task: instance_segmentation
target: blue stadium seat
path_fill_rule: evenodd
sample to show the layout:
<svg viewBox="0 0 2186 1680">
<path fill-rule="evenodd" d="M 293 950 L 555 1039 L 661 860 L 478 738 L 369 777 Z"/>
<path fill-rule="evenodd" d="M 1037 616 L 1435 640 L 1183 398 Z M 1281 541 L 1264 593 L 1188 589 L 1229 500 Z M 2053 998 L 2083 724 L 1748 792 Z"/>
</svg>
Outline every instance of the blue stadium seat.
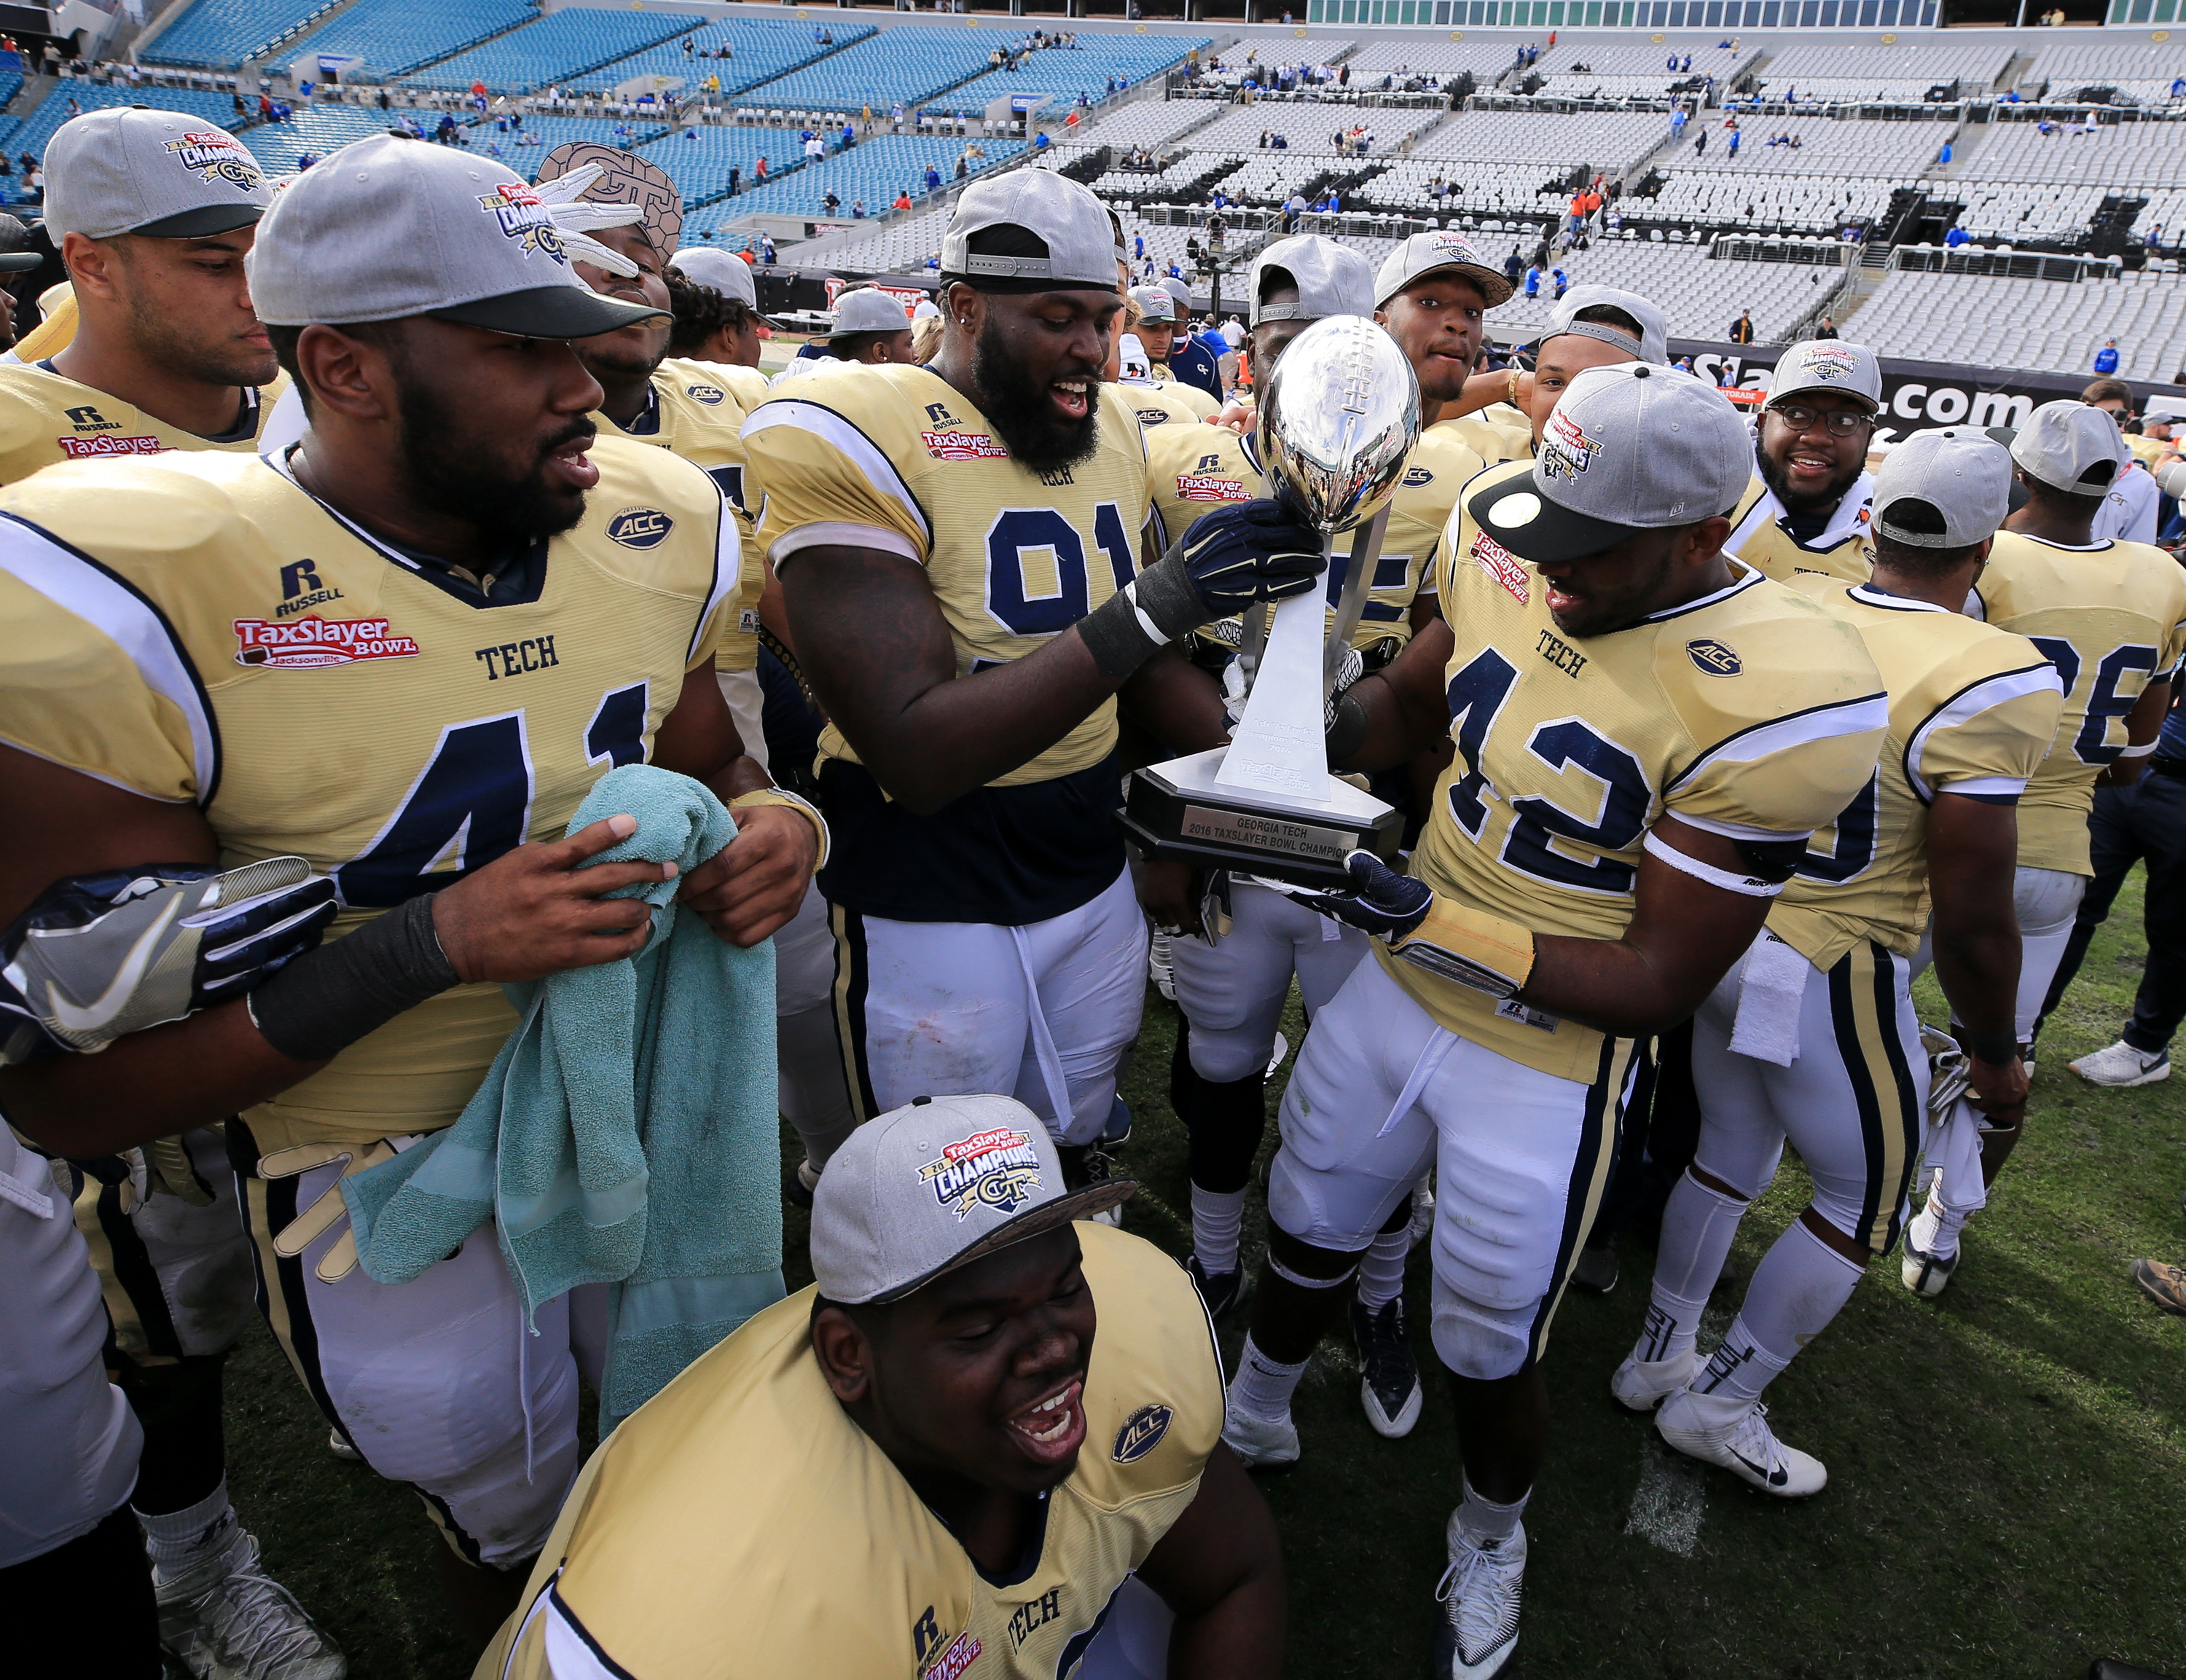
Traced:
<svg viewBox="0 0 2186 1680">
<path fill-rule="evenodd" d="M 51 91 L 33 113 L 17 122 L 0 139 L 0 146 L 11 158 L 26 153 L 41 158 L 54 132 L 70 118 L 72 100 L 85 111 L 120 105 L 140 104 L 204 119 L 210 125 L 233 130 L 240 122 L 229 94 L 160 87 L 100 87 L 81 81 L 67 81 Z"/>
<path fill-rule="evenodd" d="M 743 236 L 727 227 L 728 221 L 762 214 L 816 217 L 826 216 L 822 199 L 832 189 L 842 202 L 829 219 L 850 220 L 852 204 L 861 198 L 872 216 L 883 215 L 900 190 L 907 189 L 915 201 L 924 195 L 923 174 L 929 164 L 939 173 L 945 186 L 953 181 L 956 161 L 969 143 L 983 146 L 986 156 L 970 160 L 972 174 L 990 168 L 1023 150 L 1021 142 L 905 137 L 877 137 L 816 164 L 809 165 L 726 204 L 712 204 L 709 214 L 719 232 L 713 241 L 693 240 L 687 231 L 686 243 L 741 244 Z M 687 148 L 685 143 L 667 137 L 646 148 L 646 155 L 659 161 L 675 176 L 671 158 Z M 764 131 L 713 131 L 727 136 L 771 137 Z"/>
<path fill-rule="evenodd" d="M 138 56 L 144 63 L 227 70 L 257 54 L 310 19 L 330 8 L 336 0 L 191 0 L 186 10 L 155 37 Z"/>
<path fill-rule="evenodd" d="M 692 33 L 698 54 L 687 58 L 681 48 L 682 35 L 569 80 L 574 92 L 607 92 L 635 76 L 650 75 L 685 77 L 688 92 L 696 92 L 709 76 L 718 76 L 724 97 L 738 93 L 877 32 L 869 25 L 833 27 L 836 47 L 825 47 L 814 41 L 815 26 L 799 22 L 736 19 L 708 25 Z M 724 44 L 733 56 L 726 59 L 702 56 Z"/>
<path fill-rule="evenodd" d="M 304 41 L 303 49 L 288 59 L 314 68 L 319 53 L 362 57 L 367 63 L 362 80 L 390 81 L 537 18 L 534 0 L 466 0 L 460 7 L 451 7 L 446 0 L 359 0 Z"/>
<path fill-rule="evenodd" d="M 1083 93 L 1090 104 L 1106 98 L 1111 76 L 1131 87 L 1181 62 L 1191 48 L 1208 48 L 1211 40 L 1164 36 L 1124 36 L 1083 32 L 1076 49 L 1050 48 L 1034 52 L 1020 70 L 991 70 L 928 102 L 943 110 L 977 115 L 994 99 L 1009 95 L 1045 93 L 1051 97 L 1045 113 L 1059 116 Z"/>
<path fill-rule="evenodd" d="M 462 90 L 480 81 L 495 92 L 522 93 L 569 81 L 597 68 L 701 27 L 703 20 L 695 15 L 647 10 L 622 12 L 575 7 L 551 15 L 404 78 L 407 85 L 445 90 Z"/>
<path fill-rule="evenodd" d="M 687 129 L 683 135 L 664 134 L 643 147 L 643 155 L 667 171 L 688 209 L 727 193 L 730 167 L 738 168 L 748 197 L 759 156 L 766 156 L 771 174 L 790 170 L 803 160 L 794 132 L 702 126 Z"/>
<path fill-rule="evenodd" d="M 878 114 L 897 100 L 911 108 L 985 70 L 993 48 L 1008 46 L 1016 37 L 1004 31 L 979 28 L 946 29 L 932 25 L 905 25 L 893 27 L 776 80 L 750 88 L 743 98 L 743 104 L 780 109 L 816 109 L 855 112 L 869 103 Z"/>
<path fill-rule="evenodd" d="M 309 154 L 320 158 L 357 141 L 389 132 L 394 115 L 369 109 L 334 105 L 306 108 L 298 105 L 293 123 L 258 125 L 238 136 L 270 176 L 294 172 L 300 155 Z"/>
</svg>

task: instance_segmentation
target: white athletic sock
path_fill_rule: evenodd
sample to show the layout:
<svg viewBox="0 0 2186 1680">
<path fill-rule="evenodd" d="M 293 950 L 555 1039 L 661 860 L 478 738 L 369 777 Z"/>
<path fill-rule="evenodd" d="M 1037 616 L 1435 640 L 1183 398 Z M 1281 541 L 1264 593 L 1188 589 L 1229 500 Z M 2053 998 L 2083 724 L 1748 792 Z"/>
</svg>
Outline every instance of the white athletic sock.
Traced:
<svg viewBox="0 0 2186 1680">
<path fill-rule="evenodd" d="M 1531 1491 L 1512 1504 L 1500 1504 L 1484 1499 L 1472 1487 L 1467 1476 L 1463 1483 L 1464 1495 L 1457 1514 L 1460 1529 L 1468 1537 L 1479 1541 L 1507 1539 L 1516 1532 Z"/>
<path fill-rule="evenodd" d="M 1632 1358 L 1650 1364 L 1677 1357 L 1693 1349 L 1701 1316 L 1748 1204 L 1700 1184 L 1689 1173 L 1681 1174 L 1667 1202 L 1662 1218 L 1650 1308 Z"/>
<path fill-rule="evenodd" d="M 1244 1188 L 1228 1193 L 1212 1191 L 1195 1184 L 1191 1186 L 1192 1248 L 1204 1272 L 1210 1277 L 1236 1272 L 1239 1268 L 1240 1240 L 1247 1191 Z"/>
<path fill-rule="evenodd" d="M 168 1576 L 180 1572 L 225 1542 L 234 1519 L 224 1477 L 213 1492 L 197 1504 L 174 1513 L 149 1515 L 132 1509 L 145 1534 L 147 1552 L 154 1565 Z"/>
<path fill-rule="evenodd" d="M 1864 1268 L 1828 1246 L 1800 1220 L 1782 1234 L 1757 1268 L 1738 1318 L 1693 1387 L 1702 1392 L 1752 1399 L 1834 1319 L 1864 1275 Z"/>
<path fill-rule="evenodd" d="M 1357 1273 L 1356 1294 L 1359 1305 L 1375 1313 L 1402 1293 L 1405 1268 L 1411 1244 L 1410 1223 L 1393 1230 L 1380 1231 L 1360 1260 Z"/>
<path fill-rule="evenodd" d="M 1227 1397 L 1229 1408 L 1270 1421 L 1288 1417 L 1291 1398 L 1306 1368 L 1307 1361 L 1288 1364 L 1272 1360 L 1258 1348 L 1248 1333 L 1240 1354 L 1237 1372 L 1230 1386 Z"/>
<path fill-rule="evenodd" d="M 1931 1188 L 1926 1204 L 1912 1223 L 1906 1237 L 1912 1246 L 1939 1260 L 1948 1260 L 1957 1253 L 1963 1228 L 1976 1210 L 1954 1208 L 1943 1202 L 1936 1188 Z"/>
</svg>

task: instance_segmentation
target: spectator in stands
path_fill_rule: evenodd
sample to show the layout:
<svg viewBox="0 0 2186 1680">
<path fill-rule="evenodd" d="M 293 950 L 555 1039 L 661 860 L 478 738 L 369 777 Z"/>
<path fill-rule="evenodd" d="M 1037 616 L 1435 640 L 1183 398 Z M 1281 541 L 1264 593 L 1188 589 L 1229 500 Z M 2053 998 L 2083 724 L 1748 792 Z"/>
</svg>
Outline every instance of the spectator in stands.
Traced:
<svg viewBox="0 0 2186 1680">
<path fill-rule="evenodd" d="M 1954 224 L 1946 233 L 1944 242 L 1947 248 L 1955 249 L 1970 242 L 1970 236 L 1965 227 Z"/>
<path fill-rule="evenodd" d="M 776 243 L 771 233 L 764 232 L 760 235 L 760 260 L 765 265 L 773 266 L 778 263 L 778 255 Z"/>
<path fill-rule="evenodd" d="M 1552 301 L 1562 300 L 1569 288 L 1569 280 L 1564 270 L 1560 266 L 1554 270 L 1552 275 L 1553 287 Z"/>
<path fill-rule="evenodd" d="M 1813 333 L 1812 337 L 1817 340 L 1838 339 L 1840 335 L 1834 325 L 1832 317 L 1824 315 L 1819 328 Z"/>
<path fill-rule="evenodd" d="M 741 166 L 731 164 L 727 180 L 727 193 L 729 197 L 733 198 L 739 195 L 741 189 Z"/>
<path fill-rule="evenodd" d="M 907 188 L 900 189 L 898 195 L 892 202 L 890 207 L 892 210 L 898 211 L 907 210 L 911 208 L 912 201 Z"/>
<path fill-rule="evenodd" d="M 938 171 L 933 165 L 929 164 L 924 173 L 924 191 L 929 194 L 938 192 L 942 185 L 941 178 Z"/>
<path fill-rule="evenodd" d="M 1729 150 L 1728 155 L 1734 160 L 1738 154 L 1742 139 L 1741 132 L 1735 126 L 1735 119 L 1726 122 L 1726 126 L 1729 128 Z"/>
<path fill-rule="evenodd" d="M 754 173 L 754 182 L 764 183 L 768 175 L 769 161 L 765 154 L 760 154 L 755 160 Z"/>
<path fill-rule="evenodd" d="M 2116 373 L 2120 361 L 2116 339 L 2107 339 L 2103 347 L 2097 352 L 2093 362 L 2093 371 L 2099 376 L 2111 376 Z"/>
<path fill-rule="evenodd" d="M 1695 150 L 1696 158 L 1705 154 L 1708 137 L 1707 128 L 1703 126 L 1696 133 L 1695 143 Z"/>
<path fill-rule="evenodd" d="M 851 212 L 853 219 L 867 219 L 868 212 L 862 198 L 853 199 Z"/>
<path fill-rule="evenodd" d="M 1538 300 L 1543 275 L 1538 261 L 1527 266 L 1524 273 L 1523 284 L 1524 294 L 1528 300 Z"/>
<path fill-rule="evenodd" d="M 1740 345 L 1748 345 L 1754 342 L 1755 333 L 1749 311 L 1742 311 L 1740 316 L 1730 327 L 1729 335 L 1730 341 Z"/>
</svg>

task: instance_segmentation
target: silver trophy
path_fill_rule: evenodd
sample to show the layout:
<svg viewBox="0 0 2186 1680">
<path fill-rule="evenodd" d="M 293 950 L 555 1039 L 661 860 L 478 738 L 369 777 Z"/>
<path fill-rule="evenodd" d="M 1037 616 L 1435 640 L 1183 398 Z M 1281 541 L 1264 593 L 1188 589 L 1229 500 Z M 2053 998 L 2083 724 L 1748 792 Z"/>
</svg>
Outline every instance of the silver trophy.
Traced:
<svg viewBox="0 0 2186 1680">
<path fill-rule="evenodd" d="M 1279 499 L 1320 534 L 1326 564 L 1335 564 L 1339 535 L 1352 533 L 1342 587 L 1325 637 L 1326 588 L 1318 588 L 1248 612 L 1242 650 L 1252 689 L 1230 745 L 1133 771 L 1121 820 L 1129 835 L 1151 853 L 1312 887 L 1348 885 L 1342 861 L 1354 848 L 1393 858 L 1401 838 L 1401 814 L 1330 773 L 1325 748 L 1324 707 L 1370 591 L 1392 499 L 1421 427 L 1418 384 L 1403 353 L 1383 329 L 1361 316 L 1334 316 L 1314 323 L 1287 346 L 1264 393 L 1258 413 L 1262 456 Z"/>
</svg>

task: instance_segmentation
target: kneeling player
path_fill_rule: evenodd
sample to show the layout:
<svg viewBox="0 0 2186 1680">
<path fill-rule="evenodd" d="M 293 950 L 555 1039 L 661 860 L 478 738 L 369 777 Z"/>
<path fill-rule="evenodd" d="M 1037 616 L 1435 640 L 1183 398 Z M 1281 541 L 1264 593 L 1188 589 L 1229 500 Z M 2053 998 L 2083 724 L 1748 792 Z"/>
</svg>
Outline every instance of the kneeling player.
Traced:
<svg viewBox="0 0 2186 1680">
<path fill-rule="evenodd" d="M 1448 729 L 1457 743 L 1407 878 L 1354 854 L 1359 892 L 1313 900 L 1376 936 L 1375 952 L 1314 1021 L 1281 1111 L 1283 1141 L 1270 1179 L 1271 1242 L 1225 1434 L 1247 1463 L 1282 1464 L 1298 1456 L 1289 1397 L 1362 1252 L 1431 1162 L 1437 1168 L 1432 1342 L 1455 1376 L 1466 1489 L 1450 1524 L 1440 1672 L 1469 1677 L 1498 1671 L 1516 1642 L 1526 1543 L 1519 1519 L 1545 1447 L 1546 1393 L 1538 1364 L 1553 1312 L 1612 1162 L 1620 1112 L 1646 1037 L 1689 1016 L 1753 936 L 1814 827 L 1832 819 L 1871 776 L 1886 714 L 1878 677 L 1853 633 L 1802 597 L 1725 558 L 1720 549 L 1751 460 L 1744 424 L 1724 397 L 1686 374 L 1630 361 L 1582 373 L 1550 417 L 1537 460 L 1490 468 L 1466 488 L 1440 568 L 1445 622 L 1424 628 L 1389 670 L 1356 684 L 1338 708 L 1330 751 L 1338 764 L 1401 763 Z"/>
<path fill-rule="evenodd" d="M 2000 1123 L 2015 1124 L 2026 1087 L 2011 1028 L 2020 939 L 2010 913 L 2017 799 L 2056 730 L 2061 697 L 2056 675 L 2033 643 L 1963 615 L 2008 502 L 2011 472 L 2003 448 L 1976 430 L 1917 434 L 1893 451 L 1876 481 L 1872 583 L 1802 578 L 1798 589 L 1858 633 L 1890 693 L 1890 732 L 1875 777 L 1807 857 L 1769 913 L 1765 931 L 1702 1005 L 1695 1021 L 1692 1060 L 1702 1120 L 1695 1160 L 1669 1196 L 1646 1330 L 1611 1383 L 1619 1404 L 1656 1414 L 1664 1441 L 1781 1498 L 1819 1492 L 1827 1476 L 1816 1458 L 1776 1441 L 1758 1398 L 1768 1384 L 1835 1319 L 1873 1257 L 1886 1255 L 1898 1238 L 1907 1188 L 1921 1146 L 1930 1068 L 1909 994 L 1912 960 L 1932 894 L 1938 972 L 1971 1059 L 1970 1101 Z M 1694 1350 L 1700 1319 L 1749 1201 L 1768 1184 L 1787 1140 L 1813 1177 L 1813 1199 L 1756 1268 L 1739 1316 L 1703 1368 Z"/>
<path fill-rule="evenodd" d="M 533 1576 L 528 1600 L 477 1670 L 483 1680 L 585 1680 L 687 1674 L 891 1677 L 1220 1677 L 1271 1680 L 1281 1671 L 1285 1590 L 1277 1538 L 1267 1509 L 1220 1439 L 1219 1362 L 1207 1318 L 1181 1270 L 1144 1240 L 1089 1221 L 1131 1191 L 1120 1179 L 1066 1194 L 1058 1156 L 1039 1117 L 1007 1097 L 972 1095 L 924 1100 L 872 1119 L 839 1149 L 816 1191 L 810 1238 L 816 1285 L 750 1321 L 619 1429 L 586 1466 Z M 1146 1618 L 1146 1588 L 1174 1614 L 1164 1662 L 1135 1662 L 1118 1645 L 1125 1622 Z"/>
</svg>

